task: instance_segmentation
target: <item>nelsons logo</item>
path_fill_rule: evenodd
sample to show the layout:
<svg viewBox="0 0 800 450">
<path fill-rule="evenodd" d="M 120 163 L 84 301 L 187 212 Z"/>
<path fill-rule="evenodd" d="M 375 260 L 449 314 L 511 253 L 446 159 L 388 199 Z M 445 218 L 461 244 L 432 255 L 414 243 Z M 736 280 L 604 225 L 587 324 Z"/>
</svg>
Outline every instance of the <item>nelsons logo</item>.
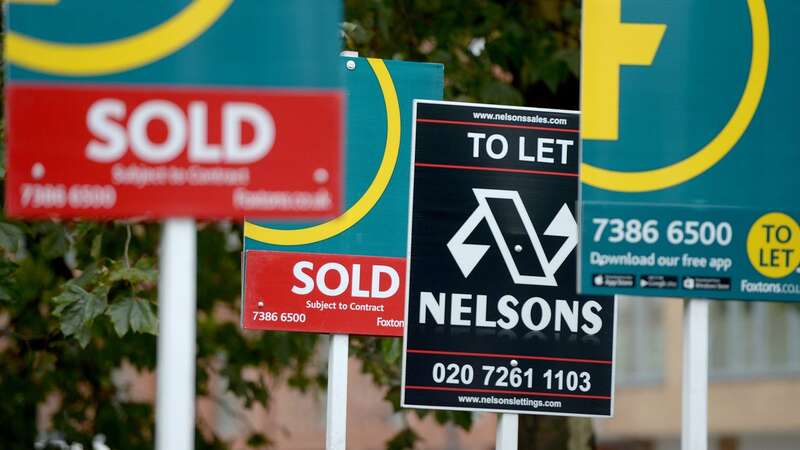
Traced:
<svg viewBox="0 0 800 450">
<path fill-rule="evenodd" d="M 480 189 L 475 188 L 473 192 L 479 204 L 446 245 L 465 279 L 469 277 L 491 246 L 486 244 L 467 244 L 466 240 L 482 222 L 486 221 L 514 284 L 519 285 L 557 287 L 556 273 L 578 244 L 577 223 L 565 202 L 544 231 L 544 236 L 557 236 L 567 238 L 552 258 L 547 258 L 538 234 L 518 192 L 514 190 Z M 603 326 L 602 312 L 603 307 L 596 299 L 587 301 L 559 299 L 550 300 L 537 296 L 520 299 L 511 294 L 498 295 L 496 300 L 486 294 L 453 293 L 421 291 L 419 295 L 419 311 L 416 320 L 421 325 L 426 324 L 464 326 L 510 330 L 520 328 L 535 332 L 551 329 L 555 332 L 583 333 L 591 336 L 601 331 Z M 536 277 L 520 273 L 498 223 L 488 203 L 488 199 L 503 199 L 512 201 L 544 274 Z M 515 245 L 514 251 L 519 251 L 520 245 Z"/>
<path fill-rule="evenodd" d="M 490 245 L 464 243 L 482 221 L 486 221 L 505 264 L 515 284 L 522 285 L 557 286 L 555 274 L 569 255 L 575 248 L 578 242 L 576 221 L 565 202 L 544 232 L 545 236 L 564 236 L 566 240 L 550 260 L 546 256 L 538 235 L 517 191 L 488 189 L 472 189 L 479 205 L 446 245 L 465 278 L 467 278 L 489 249 Z M 488 204 L 487 199 L 504 199 L 512 201 L 519 216 L 544 273 L 543 277 L 521 274 L 512 256 L 511 251 Z"/>
</svg>

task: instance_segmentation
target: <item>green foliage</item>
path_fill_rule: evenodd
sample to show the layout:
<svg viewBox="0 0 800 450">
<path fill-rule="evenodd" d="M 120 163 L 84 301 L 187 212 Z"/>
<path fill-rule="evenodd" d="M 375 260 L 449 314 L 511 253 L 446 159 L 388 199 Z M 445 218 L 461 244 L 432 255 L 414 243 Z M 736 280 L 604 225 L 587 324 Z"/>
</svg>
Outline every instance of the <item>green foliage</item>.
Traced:
<svg viewBox="0 0 800 450">
<path fill-rule="evenodd" d="M 19 248 L 19 245 L 23 238 L 23 233 L 21 229 L 13 224 L 9 223 L 0 223 L 0 249 L 6 252 L 13 253 L 17 252 Z"/>
<path fill-rule="evenodd" d="M 103 313 L 108 307 L 106 298 L 94 293 L 88 292 L 74 283 L 68 283 L 65 291 L 53 298 L 53 303 L 57 306 L 53 311 L 53 315 L 60 319 L 60 328 L 65 337 L 74 336 L 79 342 L 81 346 L 85 348 L 91 337 L 91 329 L 95 318 Z"/>
<path fill-rule="evenodd" d="M 270 445 L 270 441 L 261 433 L 254 433 L 249 437 L 247 441 L 247 445 L 254 448 L 263 447 Z"/>
<path fill-rule="evenodd" d="M 123 337 L 128 331 L 130 327 L 134 332 L 143 333 L 156 334 L 157 328 L 157 319 L 155 314 L 148 301 L 142 298 L 126 297 L 110 306 L 106 312 L 113 322 L 114 329 L 118 336 Z"/>
<path fill-rule="evenodd" d="M 131 400 L 126 384 L 115 380 L 115 372 L 125 364 L 146 372 L 155 369 L 156 297 L 157 273 L 155 266 L 160 229 L 156 224 L 65 222 L 50 221 L 23 223 L 0 217 L 0 328 L 2 335 L 0 350 L 0 394 L 9 400 L 0 405 L 0 420 L 9 426 L 0 427 L 0 440 L 6 448 L 31 448 L 37 437 L 37 405 L 55 401 L 56 409 L 48 428 L 62 434 L 67 441 L 89 445 L 94 434 L 105 434 L 109 444 L 124 443 L 125 449 L 153 448 L 153 404 Z M 309 368 L 318 342 L 315 336 L 281 333 L 243 333 L 238 324 L 239 267 L 240 247 L 229 244 L 240 240 L 241 227 L 224 224 L 201 224 L 198 234 L 198 395 L 216 399 L 220 394 L 208 391 L 212 378 L 225 379 L 228 391 L 240 398 L 245 405 L 269 405 L 269 392 L 265 377 L 246 377 L 249 368 L 261 368 L 274 375 L 286 376 L 293 386 L 304 389 L 318 388 L 321 381 L 316 370 Z M 198 448 L 226 448 L 224 440 L 212 434 L 198 434 Z M 267 436 L 253 435 L 253 448 L 262 448 Z"/>
<path fill-rule="evenodd" d="M 400 450 L 411 449 L 420 439 L 418 435 L 414 431 L 409 428 L 405 428 L 386 443 L 387 450 Z"/>
<path fill-rule="evenodd" d="M 577 77 L 579 73 L 580 0 L 527 0 L 523 1 L 485 0 L 346 0 L 346 21 L 343 27 L 346 47 L 365 56 L 441 63 L 445 65 L 445 98 L 451 100 L 578 109 Z"/>
</svg>

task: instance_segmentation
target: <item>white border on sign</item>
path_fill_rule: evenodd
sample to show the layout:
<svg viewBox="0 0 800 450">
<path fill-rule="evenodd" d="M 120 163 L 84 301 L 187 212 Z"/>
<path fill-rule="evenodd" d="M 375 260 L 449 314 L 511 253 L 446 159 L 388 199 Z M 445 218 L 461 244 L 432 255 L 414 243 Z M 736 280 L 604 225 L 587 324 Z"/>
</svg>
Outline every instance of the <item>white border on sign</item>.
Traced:
<svg viewBox="0 0 800 450">
<path fill-rule="evenodd" d="M 614 328 L 613 332 L 612 353 L 612 363 L 611 386 L 611 406 L 609 418 L 613 418 L 615 410 L 615 384 L 616 368 L 617 364 L 616 360 L 617 352 L 617 341 L 618 323 L 619 301 L 619 296 L 613 294 L 614 309 L 615 309 L 614 313 L 613 324 Z M 580 234 L 580 227 L 579 229 L 579 236 Z"/>
<path fill-rule="evenodd" d="M 502 414 L 542 415 L 566 417 L 576 417 L 611 419 L 613 416 L 608 415 L 599 415 L 572 413 L 562 413 L 546 411 L 529 410 L 493 409 L 475 408 L 453 407 L 448 407 L 424 405 L 401 404 L 401 407 L 406 408 L 413 408 L 431 410 L 460 411 L 481 412 L 488 412 Z"/>
<path fill-rule="evenodd" d="M 416 132 L 417 110 L 418 104 L 442 104 L 477 107 L 523 110 L 533 112 L 550 112 L 576 114 L 580 117 L 580 111 L 487 104 L 464 102 L 455 102 L 439 100 L 426 100 L 414 99 L 412 110 L 412 133 L 410 155 L 408 218 L 404 315 L 403 346 L 401 374 L 401 394 L 400 405 L 404 408 L 412 408 L 436 410 L 489 412 L 503 414 L 543 415 L 569 417 L 610 418 L 614 417 L 617 339 L 619 305 L 617 296 L 613 296 L 614 307 L 612 340 L 612 364 L 610 400 L 610 411 L 608 415 L 585 414 L 529 410 L 496 409 L 480 408 L 448 407 L 410 404 L 405 401 L 407 343 L 409 302 L 410 293 L 411 255 L 414 182 L 416 151 Z M 579 177 L 578 198 L 576 208 L 580 232 L 580 218 L 579 203 L 581 186 Z M 579 143 L 579 167 L 582 149 Z M 579 238 L 579 245 L 583 241 Z M 576 264 L 578 257 L 576 253 Z M 576 293 L 578 285 L 576 282 Z M 580 279 L 575 280 L 579 283 Z"/>
<path fill-rule="evenodd" d="M 576 250 L 576 288 L 579 293 L 582 291 L 582 271 L 583 267 L 582 260 L 583 250 L 582 227 L 583 203 L 582 205 L 583 188 L 583 184 L 581 180 L 581 166 L 583 159 L 583 151 L 582 142 L 583 140 L 579 132 L 578 149 L 578 195 L 575 207 L 579 238 Z M 617 298 L 615 294 L 615 306 L 616 304 Z M 579 123 L 579 131 L 580 129 L 580 121 Z M 616 350 L 616 345 L 613 349 Z M 612 373 L 612 380 L 613 378 L 613 371 Z"/>
<path fill-rule="evenodd" d="M 405 400 L 406 370 L 407 340 L 407 332 L 409 323 L 408 319 L 410 290 L 410 266 L 413 206 L 413 202 L 415 166 L 416 130 L 417 109 L 418 103 L 444 103 L 440 101 L 425 101 L 414 98 L 412 109 L 412 122 L 411 126 L 412 132 L 410 154 L 409 190 L 408 211 L 407 242 L 405 284 L 404 322 L 403 333 L 403 341 L 401 373 L 401 396 L 400 403 L 401 407 L 407 407 Z"/>
</svg>

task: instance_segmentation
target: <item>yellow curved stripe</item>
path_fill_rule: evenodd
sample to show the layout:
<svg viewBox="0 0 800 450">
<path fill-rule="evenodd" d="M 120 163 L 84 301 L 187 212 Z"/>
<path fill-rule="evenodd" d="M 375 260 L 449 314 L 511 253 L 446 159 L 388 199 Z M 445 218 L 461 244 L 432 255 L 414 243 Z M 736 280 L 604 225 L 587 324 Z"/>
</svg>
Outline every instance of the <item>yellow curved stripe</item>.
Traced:
<svg viewBox="0 0 800 450">
<path fill-rule="evenodd" d="M 764 0 L 748 0 L 748 7 L 750 12 L 752 32 L 752 52 L 751 63 L 747 82 L 737 107 L 725 126 L 707 145 L 689 157 L 677 163 L 661 168 L 647 171 L 627 172 L 603 169 L 586 163 L 581 164 L 581 180 L 588 185 L 607 190 L 623 192 L 644 192 L 668 188 L 685 182 L 701 174 L 719 162 L 735 145 L 747 129 L 758 107 L 765 84 L 768 70 L 770 37 L 767 12 Z"/>
<path fill-rule="evenodd" d="M 329 221 L 318 225 L 299 229 L 288 230 L 278 229 L 262 226 L 246 221 L 244 225 L 244 236 L 265 243 L 279 245 L 302 245 L 321 241 L 340 234 L 362 219 L 379 201 L 389 183 L 396 165 L 400 145 L 401 125 L 399 105 L 395 88 L 390 74 L 383 61 L 379 59 L 367 59 L 379 83 L 383 96 L 386 109 L 387 127 L 385 146 L 382 161 L 375 176 L 370 185 L 359 200 L 340 216 Z"/>
<path fill-rule="evenodd" d="M 53 75 L 70 76 L 94 76 L 111 74 L 133 69 L 146 65 L 170 55 L 194 40 L 201 35 L 218 20 L 234 0 L 196 0 L 170 19 L 153 28 L 129 37 L 107 42 L 86 44 L 67 44 L 47 41 L 8 31 L 6 38 L 7 59 L 12 63 L 28 69 Z"/>
</svg>

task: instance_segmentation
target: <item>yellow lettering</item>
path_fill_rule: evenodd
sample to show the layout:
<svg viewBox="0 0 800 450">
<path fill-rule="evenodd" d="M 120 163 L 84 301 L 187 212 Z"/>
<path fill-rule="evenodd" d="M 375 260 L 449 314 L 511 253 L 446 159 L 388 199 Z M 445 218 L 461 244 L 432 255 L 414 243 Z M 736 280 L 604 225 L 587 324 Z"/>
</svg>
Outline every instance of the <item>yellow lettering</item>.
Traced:
<svg viewBox="0 0 800 450">
<path fill-rule="evenodd" d="M 583 138 L 599 140 L 618 140 L 619 103 L 619 75 L 620 65 L 651 65 L 667 27 L 663 24 L 621 23 L 621 0 L 584 0 L 583 33 L 582 106 L 581 134 Z"/>
</svg>

